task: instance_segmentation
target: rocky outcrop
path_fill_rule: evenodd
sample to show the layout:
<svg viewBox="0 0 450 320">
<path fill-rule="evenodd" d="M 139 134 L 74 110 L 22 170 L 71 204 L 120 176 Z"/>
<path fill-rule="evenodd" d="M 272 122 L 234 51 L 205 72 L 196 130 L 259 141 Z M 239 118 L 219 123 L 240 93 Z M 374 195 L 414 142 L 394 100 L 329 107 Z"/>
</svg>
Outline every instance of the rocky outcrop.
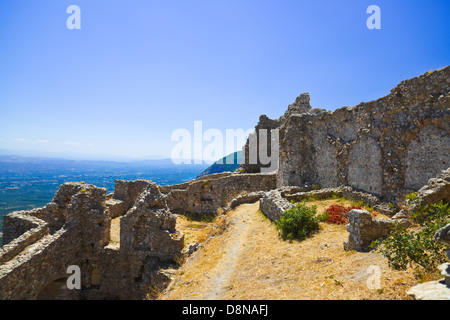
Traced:
<svg viewBox="0 0 450 320">
<path fill-rule="evenodd" d="M 420 189 L 417 193 L 417 199 L 410 203 L 393 216 L 392 219 L 400 222 L 404 222 L 411 219 L 411 216 L 414 211 L 421 207 L 424 207 L 429 204 L 438 202 L 442 200 L 445 201 L 450 202 L 450 167 L 449 169 L 444 170 L 435 178 L 430 179 L 427 184 Z"/>
<path fill-rule="evenodd" d="M 197 176 L 197 178 L 213 174 L 225 172 L 234 172 L 239 168 L 242 161 L 242 151 L 237 151 L 217 161 L 210 166 Z"/>
<path fill-rule="evenodd" d="M 417 194 L 420 199 L 420 205 L 425 205 L 443 200 L 449 202 L 450 202 L 450 167 L 441 172 L 438 176 L 429 180 L 427 184 L 420 189 Z"/>
</svg>

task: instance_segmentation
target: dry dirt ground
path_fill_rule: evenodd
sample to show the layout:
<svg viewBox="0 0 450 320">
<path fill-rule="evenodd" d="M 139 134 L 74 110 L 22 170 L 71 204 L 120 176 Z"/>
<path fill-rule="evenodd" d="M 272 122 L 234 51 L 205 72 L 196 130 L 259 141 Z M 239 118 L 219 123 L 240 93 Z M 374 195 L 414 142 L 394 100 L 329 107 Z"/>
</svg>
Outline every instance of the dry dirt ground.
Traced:
<svg viewBox="0 0 450 320">
<path fill-rule="evenodd" d="M 321 223 L 321 230 L 308 239 L 301 241 L 285 241 L 280 238 L 274 224 L 259 211 L 259 203 L 242 205 L 223 216 L 215 224 L 189 221 L 180 216 L 177 223 L 180 230 L 186 234 L 187 244 L 203 241 L 203 245 L 177 270 L 169 287 L 160 295 L 159 299 L 194 300 L 222 299 L 231 300 L 249 300 L 253 299 L 290 300 L 365 299 L 373 300 L 384 299 L 411 299 L 405 292 L 411 287 L 418 283 L 414 278 L 412 272 L 396 271 L 389 268 L 385 257 L 375 253 L 361 253 L 354 251 L 347 252 L 343 250 L 343 243 L 348 237 L 346 226 Z M 333 200 L 311 202 L 317 206 L 320 214 Z M 213 233 L 215 237 L 207 237 Z"/>
</svg>

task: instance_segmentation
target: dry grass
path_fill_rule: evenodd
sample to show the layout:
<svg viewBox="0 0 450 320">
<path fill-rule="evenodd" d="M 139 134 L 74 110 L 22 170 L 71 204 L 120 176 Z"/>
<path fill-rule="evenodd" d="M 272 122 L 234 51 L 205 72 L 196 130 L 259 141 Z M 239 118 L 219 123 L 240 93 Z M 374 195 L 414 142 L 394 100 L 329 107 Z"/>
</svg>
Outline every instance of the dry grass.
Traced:
<svg viewBox="0 0 450 320">
<path fill-rule="evenodd" d="M 178 270 L 174 280 L 167 290 L 159 298 L 164 299 L 211 299 L 211 292 L 220 293 L 218 298 L 229 299 L 321 300 L 328 299 L 409 299 L 405 292 L 417 282 L 411 272 L 395 271 L 388 267 L 386 259 L 379 254 L 371 253 L 347 252 L 343 250 L 343 243 L 349 237 L 345 225 L 320 224 L 321 230 L 313 236 L 303 241 L 283 241 L 279 236 L 274 224 L 258 211 L 258 203 L 250 205 L 243 205 L 226 215 L 225 219 L 232 222 L 227 231 L 209 240 Z M 381 270 L 380 289 L 369 289 L 367 284 L 373 274 L 368 273 L 370 266 L 376 266 Z M 320 214 L 331 204 L 352 205 L 333 200 L 324 200 L 307 203 L 316 205 Z M 180 229 L 193 232 L 186 238 L 192 240 L 201 238 L 200 233 L 194 232 L 195 226 L 181 222 Z"/>
<path fill-rule="evenodd" d="M 184 233 L 187 248 L 192 243 L 200 243 L 204 246 L 198 250 L 192 257 L 188 259 L 178 271 L 175 279 L 171 284 L 165 294 L 161 295 L 161 299 L 179 299 L 203 299 L 213 287 L 215 283 L 208 281 L 224 271 L 225 264 L 221 264 L 226 253 L 226 249 L 230 246 L 233 241 L 233 232 L 224 232 L 230 225 L 230 213 L 217 218 L 214 222 L 208 223 L 192 221 L 188 221 L 185 216 L 179 216 L 180 220 L 177 220 L 177 229 Z"/>
<path fill-rule="evenodd" d="M 177 231 L 183 233 L 185 237 L 185 246 L 188 247 L 192 244 L 197 243 L 201 244 L 208 240 L 211 236 L 215 236 L 223 232 L 227 227 L 228 220 L 226 215 L 221 216 L 217 217 L 214 221 L 210 222 L 198 221 L 192 220 L 183 215 L 177 215 Z"/>
</svg>

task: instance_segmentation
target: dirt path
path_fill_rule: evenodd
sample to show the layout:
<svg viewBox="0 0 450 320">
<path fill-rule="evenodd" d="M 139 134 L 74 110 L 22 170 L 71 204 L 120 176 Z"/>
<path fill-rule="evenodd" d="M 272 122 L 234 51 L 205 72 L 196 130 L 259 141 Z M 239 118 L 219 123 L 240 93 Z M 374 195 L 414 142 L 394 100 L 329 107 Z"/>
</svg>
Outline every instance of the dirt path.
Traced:
<svg viewBox="0 0 450 320">
<path fill-rule="evenodd" d="M 172 284 L 162 297 L 162 299 L 186 299 L 213 300 L 223 299 L 227 292 L 232 286 L 231 277 L 235 272 L 238 261 L 245 246 L 245 240 L 248 236 L 249 228 L 248 218 L 252 211 L 258 210 L 258 204 L 244 204 L 228 214 L 229 225 L 225 233 L 217 237 L 211 239 L 185 263 L 179 271 L 178 275 Z"/>
<path fill-rule="evenodd" d="M 206 300 L 216 300 L 221 299 L 225 296 L 227 289 L 231 286 L 229 282 L 231 276 L 234 272 L 237 261 L 242 248 L 243 241 L 245 238 L 249 229 L 247 224 L 244 219 L 248 213 L 248 207 L 242 205 L 235 213 L 232 218 L 232 229 L 230 235 L 233 240 L 227 249 L 225 254 L 219 264 L 220 271 L 213 277 L 209 279 L 211 284 L 211 288 L 204 298 Z"/>
<path fill-rule="evenodd" d="M 172 282 L 159 299 L 192 300 L 215 300 L 222 299 L 251 300 L 256 299 L 265 300 L 300 299 L 305 300 L 338 299 L 407 299 L 406 290 L 417 283 L 410 274 L 390 269 L 386 261 L 381 255 L 373 253 L 345 252 L 342 243 L 349 237 L 345 225 L 334 225 L 322 222 L 320 232 L 303 241 L 283 241 L 279 236 L 274 224 L 259 212 L 259 203 L 242 205 L 226 215 L 231 222 L 225 232 L 210 239 L 179 268 Z M 379 266 L 381 273 L 381 288 L 374 290 L 367 287 L 368 271 L 370 266 Z M 328 206 L 327 202 L 313 204 Z"/>
</svg>

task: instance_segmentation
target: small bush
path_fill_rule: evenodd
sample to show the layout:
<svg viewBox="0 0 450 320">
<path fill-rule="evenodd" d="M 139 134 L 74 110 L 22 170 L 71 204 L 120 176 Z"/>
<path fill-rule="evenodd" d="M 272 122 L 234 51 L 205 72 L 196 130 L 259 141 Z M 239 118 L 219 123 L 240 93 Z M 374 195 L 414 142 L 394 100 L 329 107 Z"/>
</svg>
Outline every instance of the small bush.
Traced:
<svg viewBox="0 0 450 320">
<path fill-rule="evenodd" d="M 434 240 L 434 236 L 435 232 L 450 222 L 450 207 L 448 203 L 440 202 L 418 209 L 413 215 L 413 221 L 420 225 L 419 230 L 409 230 L 400 226 L 395 227 L 384 241 L 375 241 L 371 246 L 388 259 L 389 266 L 394 269 L 399 270 L 406 270 L 408 266 L 416 269 L 419 274 L 423 272 L 430 273 L 436 271 L 437 266 L 446 261 L 446 256 L 445 251 L 449 248 L 445 245 Z"/>
<path fill-rule="evenodd" d="M 319 229 L 319 225 L 318 220 L 315 215 L 317 211 L 315 205 L 311 208 L 306 207 L 303 203 L 300 203 L 290 209 L 286 210 L 281 217 L 276 223 L 277 228 L 281 235 L 284 240 L 289 239 L 289 240 L 296 239 L 301 240 L 311 235 L 311 234 Z"/>
<path fill-rule="evenodd" d="M 185 215 L 188 221 L 205 222 L 205 223 L 214 222 L 217 216 L 216 214 L 211 212 L 209 213 L 202 213 L 186 212 Z"/>
<path fill-rule="evenodd" d="M 330 215 L 326 212 L 324 212 L 321 214 L 316 215 L 316 219 L 320 222 L 326 222 L 329 216 Z"/>
<path fill-rule="evenodd" d="M 420 203 L 420 199 L 417 194 L 418 193 L 413 192 L 406 194 L 405 199 L 406 205 L 410 206 L 413 205 L 418 205 Z"/>
<path fill-rule="evenodd" d="M 348 223 L 348 214 L 350 210 L 355 209 L 362 209 L 362 206 L 345 207 L 340 205 L 332 205 L 326 210 L 327 216 L 327 217 L 326 221 L 330 223 L 339 224 L 343 224 Z"/>
</svg>

